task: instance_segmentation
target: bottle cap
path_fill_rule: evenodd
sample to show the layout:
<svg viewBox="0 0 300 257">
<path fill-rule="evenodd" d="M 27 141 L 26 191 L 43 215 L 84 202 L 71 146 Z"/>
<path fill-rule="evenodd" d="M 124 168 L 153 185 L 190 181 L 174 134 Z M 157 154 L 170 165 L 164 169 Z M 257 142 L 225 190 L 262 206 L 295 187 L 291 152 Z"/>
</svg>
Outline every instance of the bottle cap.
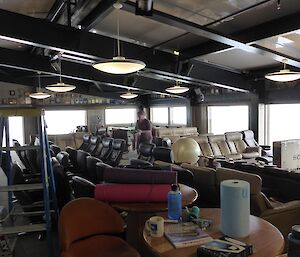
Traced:
<svg viewBox="0 0 300 257">
<path fill-rule="evenodd" d="M 296 239 L 300 239 L 300 225 L 294 225 L 292 228 L 292 234 Z"/>
<path fill-rule="evenodd" d="M 177 191 L 178 189 L 178 185 L 176 184 L 172 184 L 171 187 L 172 192 L 173 191 Z"/>
</svg>

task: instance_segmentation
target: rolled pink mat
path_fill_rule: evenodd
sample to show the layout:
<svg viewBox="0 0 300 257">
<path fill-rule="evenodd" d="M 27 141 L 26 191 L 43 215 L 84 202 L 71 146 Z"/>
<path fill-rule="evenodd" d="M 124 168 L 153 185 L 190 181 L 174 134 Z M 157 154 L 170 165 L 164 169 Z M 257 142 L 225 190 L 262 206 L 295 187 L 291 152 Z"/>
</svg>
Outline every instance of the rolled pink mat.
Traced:
<svg viewBox="0 0 300 257">
<path fill-rule="evenodd" d="M 97 184 L 95 190 L 95 199 L 103 201 L 112 202 L 132 202 L 136 203 L 143 202 L 167 202 L 168 198 L 168 193 L 170 190 L 170 184 Z"/>
</svg>

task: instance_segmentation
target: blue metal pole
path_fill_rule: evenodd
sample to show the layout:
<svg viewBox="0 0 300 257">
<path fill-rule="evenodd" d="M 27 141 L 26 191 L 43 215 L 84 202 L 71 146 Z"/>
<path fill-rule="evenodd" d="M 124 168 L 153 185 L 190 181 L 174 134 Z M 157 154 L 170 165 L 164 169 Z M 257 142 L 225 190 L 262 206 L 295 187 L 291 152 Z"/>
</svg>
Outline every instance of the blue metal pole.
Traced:
<svg viewBox="0 0 300 257">
<path fill-rule="evenodd" d="M 6 118 L 4 118 L 5 129 L 6 147 L 8 147 L 6 152 L 7 164 L 7 173 L 8 185 L 12 185 L 13 175 L 12 173 L 11 158 L 9 147 L 10 147 L 9 127 L 9 121 L 7 116 Z M 8 197 L 9 211 L 11 211 L 13 207 L 12 195 L 13 195 L 11 191 L 8 192 Z"/>
<path fill-rule="evenodd" d="M 52 253 L 52 244 L 51 225 L 52 227 L 51 220 L 50 206 L 49 191 L 49 187 L 48 176 L 46 158 L 45 142 L 44 141 L 42 123 L 42 116 L 39 116 L 38 121 L 39 136 L 40 142 L 40 149 L 42 156 L 42 162 L 41 169 L 43 188 L 44 207 L 46 226 L 47 239 L 48 249 L 48 256 L 51 257 Z"/>
</svg>

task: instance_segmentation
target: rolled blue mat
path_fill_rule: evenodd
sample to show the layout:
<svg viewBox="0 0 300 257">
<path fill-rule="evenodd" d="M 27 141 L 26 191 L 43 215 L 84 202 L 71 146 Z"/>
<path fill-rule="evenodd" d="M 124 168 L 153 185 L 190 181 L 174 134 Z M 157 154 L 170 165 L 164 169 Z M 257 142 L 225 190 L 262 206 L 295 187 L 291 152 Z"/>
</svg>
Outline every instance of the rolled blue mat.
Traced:
<svg viewBox="0 0 300 257">
<path fill-rule="evenodd" d="M 240 180 L 226 180 L 221 183 L 220 187 L 221 207 L 221 229 L 222 233 L 228 236 L 233 237 L 245 237 L 249 235 L 250 209 L 250 185 L 248 182 Z"/>
</svg>

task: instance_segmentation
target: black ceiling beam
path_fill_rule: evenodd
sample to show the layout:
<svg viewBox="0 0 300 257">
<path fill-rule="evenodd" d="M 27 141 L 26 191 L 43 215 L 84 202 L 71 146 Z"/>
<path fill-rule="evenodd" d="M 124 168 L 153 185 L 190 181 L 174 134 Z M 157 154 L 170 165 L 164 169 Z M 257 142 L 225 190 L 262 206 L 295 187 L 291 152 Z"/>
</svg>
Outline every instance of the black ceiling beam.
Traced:
<svg viewBox="0 0 300 257">
<path fill-rule="evenodd" d="M 182 97 L 164 92 L 164 88 L 166 87 L 164 82 L 157 81 L 154 83 L 142 84 L 137 87 L 136 86 L 124 83 L 124 76 L 115 76 L 107 75 L 98 71 L 91 66 L 70 62 L 63 62 L 62 65 L 63 68 L 62 73 L 62 77 L 65 79 L 71 79 L 77 81 L 76 85 L 80 85 L 81 82 L 99 83 L 108 87 L 119 88 L 122 90 L 126 90 L 128 89 L 145 92 L 169 96 Z M 58 77 L 59 75 L 53 68 L 48 57 L 39 56 L 35 56 L 26 52 L 12 50 L 0 48 L 0 67 L 4 67 L 23 71 L 34 72 L 36 73 L 41 72 L 42 74 L 53 75 Z"/>
<path fill-rule="evenodd" d="M 10 41 L 17 42 L 32 46 L 40 47 L 46 49 L 63 52 L 84 58 L 95 60 L 103 60 L 103 58 L 111 58 L 114 54 L 113 52 L 115 40 L 111 38 L 87 32 L 74 28 L 63 25 L 52 23 L 48 21 L 27 16 L 3 10 L 0 10 L 0 21 L 7 26 L 0 26 L 0 39 L 4 39 Z M 148 51 L 148 48 L 125 42 L 122 42 L 122 46 L 125 55 L 131 58 L 138 58 L 146 62 L 149 67 L 154 68 L 158 68 L 168 71 L 173 71 L 176 61 L 176 57 L 172 54 L 159 51 Z"/>
<path fill-rule="evenodd" d="M 91 12 L 80 21 L 77 23 L 82 26 L 82 29 L 84 29 L 88 31 L 93 28 L 98 24 L 114 10 L 113 3 L 114 5 L 114 1 L 110 0 L 102 0 Z"/>
<path fill-rule="evenodd" d="M 90 60 L 103 60 L 103 58 L 111 58 L 113 54 L 112 51 L 115 41 L 116 40 L 103 36 L 58 24 L 52 23 L 47 21 L 2 10 L 0 10 L 0 23 L 8 25 L 0 27 L 0 38 L 33 46 L 37 46 L 42 48 L 70 54 L 82 58 L 86 58 Z M 151 51 L 146 47 L 141 46 L 125 42 L 121 42 L 125 51 L 125 55 L 132 58 L 136 58 L 145 61 L 147 65 L 146 72 L 150 68 L 152 73 L 156 70 L 165 72 L 174 73 L 175 68 L 177 61 L 177 56 L 172 54 L 160 51 Z M 249 89 L 245 83 L 242 85 L 236 83 L 236 79 L 233 78 L 230 85 L 237 88 Z M 222 87 L 222 82 L 220 79 L 217 86 Z M 214 68 L 211 68 L 210 73 L 215 74 Z M 227 76 L 233 76 L 229 71 Z M 91 70 L 95 71 L 92 67 L 87 67 Z M 235 73 L 234 76 L 240 76 Z"/>
<path fill-rule="evenodd" d="M 269 51 L 268 49 L 262 48 L 259 46 L 252 46 L 236 39 L 231 36 L 225 35 L 222 34 L 200 25 L 186 20 L 181 19 L 177 17 L 155 10 L 153 10 L 153 16 L 147 16 L 147 18 L 158 22 L 184 30 L 198 36 L 206 38 L 227 45 L 231 47 L 235 47 L 245 51 L 253 53 L 262 55 L 273 59 L 277 61 L 282 61 L 283 57 L 287 59 L 287 63 L 291 65 L 296 67 L 300 67 L 300 60 L 294 58 L 289 56 L 284 56 L 278 52 Z M 123 10 L 133 13 L 135 12 L 135 4 L 127 0 L 124 4 Z"/>
<path fill-rule="evenodd" d="M 249 44 L 255 41 L 261 40 L 267 38 L 293 31 L 299 29 L 300 29 L 300 24 L 299 20 L 300 12 L 298 12 L 293 14 L 279 18 L 275 20 L 270 21 L 232 34 L 231 36 L 244 43 Z M 215 41 L 209 41 L 201 44 L 181 51 L 182 55 L 187 59 L 193 58 L 199 56 L 211 53 L 221 51 L 232 47 Z"/>
</svg>

